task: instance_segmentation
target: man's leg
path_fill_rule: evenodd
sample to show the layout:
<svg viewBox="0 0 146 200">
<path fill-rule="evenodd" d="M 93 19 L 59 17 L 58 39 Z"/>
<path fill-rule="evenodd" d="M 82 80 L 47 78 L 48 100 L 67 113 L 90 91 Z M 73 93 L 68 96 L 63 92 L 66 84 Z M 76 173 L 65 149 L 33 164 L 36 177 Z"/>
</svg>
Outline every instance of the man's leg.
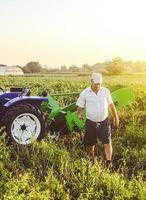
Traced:
<svg viewBox="0 0 146 200">
<path fill-rule="evenodd" d="M 108 167 L 110 165 L 112 157 L 112 153 L 113 151 L 111 142 L 111 140 L 109 144 L 104 144 L 104 149 L 106 161 L 105 162 L 106 167 Z"/>
<path fill-rule="evenodd" d="M 86 149 L 87 153 L 90 158 L 93 158 L 94 156 L 94 150 L 95 146 L 94 145 L 92 146 L 87 146 Z"/>
<path fill-rule="evenodd" d="M 92 146 L 86 146 L 86 150 L 91 162 L 95 162 L 94 161 L 95 152 L 94 154 L 95 151 L 95 146 L 94 145 Z"/>
<path fill-rule="evenodd" d="M 112 157 L 112 153 L 113 149 L 112 151 L 111 136 L 111 128 L 109 124 L 108 118 L 105 119 L 105 120 L 101 122 L 101 125 L 99 133 L 99 137 L 102 142 L 104 146 L 105 160 L 105 166 L 108 167 L 110 165 Z"/>
<path fill-rule="evenodd" d="M 111 142 L 108 144 L 104 144 L 104 149 L 106 160 L 111 160 L 112 158 L 112 153 L 113 151 Z"/>
<path fill-rule="evenodd" d="M 95 150 L 95 146 L 97 139 L 96 129 L 96 125 L 95 123 L 90 121 L 91 120 L 86 120 L 85 127 L 85 133 L 83 139 L 83 143 L 85 147 L 87 154 L 88 155 L 91 162 L 94 162 Z"/>
</svg>

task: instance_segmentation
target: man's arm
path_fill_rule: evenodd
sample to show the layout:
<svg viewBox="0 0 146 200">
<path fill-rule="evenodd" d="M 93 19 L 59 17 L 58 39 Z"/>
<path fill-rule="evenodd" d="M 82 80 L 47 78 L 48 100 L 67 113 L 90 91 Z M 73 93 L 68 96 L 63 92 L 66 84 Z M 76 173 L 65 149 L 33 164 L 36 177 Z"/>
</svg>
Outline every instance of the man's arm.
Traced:
<svg viewBox="0 0 146 200">
<path fill-rule="evenodd" d="M 78 98 L 76 103 L 77 107 L 77 114 L 80 119 L 83 119 L 83 113 L 85 105 L 85 101 L 86 103 L 85 98 L 84 91 L 80 94 L 79 98 Z"/>
<path fill-rule="evenodd" d="M 77 109 L 77 114 L 80 119 L 83 119 L 83 114 L 84 108 L 82 108 L 78 106 Z"/>
<path fill-rule="evenodd" d="M 113 125 L 117 127 L 118 125 L 119 127 L 119 119 L 116 108 L 114 104 L 115 103 L 111 103 L 109 106 L 111 112 L 113 116 Z"/>
</svg>

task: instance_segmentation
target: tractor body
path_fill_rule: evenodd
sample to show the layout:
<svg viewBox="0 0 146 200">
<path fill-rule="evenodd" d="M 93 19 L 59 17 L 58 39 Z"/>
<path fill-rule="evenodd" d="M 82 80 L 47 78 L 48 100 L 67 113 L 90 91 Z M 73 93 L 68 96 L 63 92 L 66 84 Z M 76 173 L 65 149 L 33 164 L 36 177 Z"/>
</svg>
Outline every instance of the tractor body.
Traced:
<svg viewBox="0 0 146 200">
<path fill-rule="evenodd" d="M 42 102 L 47 102 L 48 100 L 48 98 L 41 97 L 35 96 L 30 96 L 30 91 L 29 89 L 17 88 L 10 88 L 10 91 L 4 91 L 0 92 L 0 124 L 1 122 L 2 121 L 6 111 L 13 106 L 15 106 L 19 104 L 22 104 L 27 103 L 39 108 L 41 107 Z"/>
</svg>

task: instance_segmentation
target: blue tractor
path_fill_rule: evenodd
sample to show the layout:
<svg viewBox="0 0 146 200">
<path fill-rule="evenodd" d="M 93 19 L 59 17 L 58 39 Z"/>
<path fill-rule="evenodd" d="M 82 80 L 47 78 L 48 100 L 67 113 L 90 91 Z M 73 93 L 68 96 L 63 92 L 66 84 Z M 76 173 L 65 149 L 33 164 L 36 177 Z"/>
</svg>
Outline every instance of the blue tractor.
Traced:
<svg viewBox="0 0 146 200">
<path fill-rule="evenodd" d="M 16 143 L 24 145 L 31 143 L 33 139 L 36 140 L 40 140 L 47 134 L 48 128 L 48 123 L 46 118 L 40 108 L 43 101 L 44 102 L 48 102 L 48 97 L 30 96 L 30 90 L 28 89 L 18 88 L 14 87 L 9 89 L 11 90 L 9 91 L 4 91 L 1 87 L 0 90 L 0 125 L 2 130 L 0 131 L 5 131 L 7 134 L 9 140 Z"/>
</svg>

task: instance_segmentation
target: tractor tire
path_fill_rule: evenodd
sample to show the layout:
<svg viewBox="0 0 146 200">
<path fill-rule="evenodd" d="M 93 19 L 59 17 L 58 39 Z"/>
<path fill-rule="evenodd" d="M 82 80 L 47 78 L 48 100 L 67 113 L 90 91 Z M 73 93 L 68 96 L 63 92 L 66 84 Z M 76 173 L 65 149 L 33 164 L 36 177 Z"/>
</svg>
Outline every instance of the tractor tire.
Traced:
<svg viewBox="0 0 146 200">
<path fill-rule="evenodd" d="M 47 134 L 48 128 L 48 124 L 46 119 L 42 111 L 35 107 L 30 104 L 19 104 L 9 109 L 6 114 L 4 118 L 4 125 L 8 138 L 9 141 L 12 142 L 17 143 L 22 145 L 26 145 L 31 143 L 35 140 L 39 140 L 39 141 L 44 138 Z"/>
</svg>

